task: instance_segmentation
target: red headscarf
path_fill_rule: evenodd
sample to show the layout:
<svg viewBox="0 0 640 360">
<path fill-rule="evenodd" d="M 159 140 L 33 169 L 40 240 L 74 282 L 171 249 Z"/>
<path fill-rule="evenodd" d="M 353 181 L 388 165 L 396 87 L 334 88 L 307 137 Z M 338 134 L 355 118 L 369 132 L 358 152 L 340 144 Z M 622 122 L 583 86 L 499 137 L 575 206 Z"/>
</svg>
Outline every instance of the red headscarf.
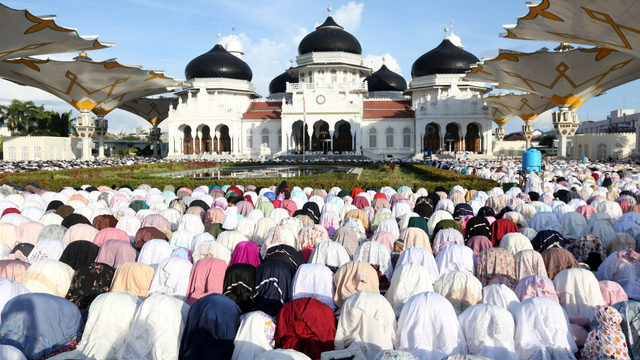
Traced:
<svg viewBox="0 0 640 360">
<path fill-rule="evenodd" d="M 293 217 L 293 215 L 297 210 L 297 206 L 294 201 L 290 200 L 283 200 L 278 206 L 278 208 L 282 208 L 286 210 L 289 214 L 290 217 Z"/>
<path fill-rule="evenodd" d="M 334 342 L 336 331 L 336 322 L 334 313 L 329 306 L 313 298 L 303 297 L 286 303 L 277 316 L 277 326 L 275 343 L 277 348 L 289 349 L 293 349 L 303 353 L 313 359 L 319 359 L 322 352 L 334 350 Z"/>
<path fill-rule="evenodd" d="M 500 242 L 504 236 L 508 233 L 518 233 L 519 231 L 517 226 L 512 220 L 508 219 L 496 219 L 491 226 L 492 228 L 492 236 L 491 241 L 496 247 L 499 246 Z"/>
</svg>

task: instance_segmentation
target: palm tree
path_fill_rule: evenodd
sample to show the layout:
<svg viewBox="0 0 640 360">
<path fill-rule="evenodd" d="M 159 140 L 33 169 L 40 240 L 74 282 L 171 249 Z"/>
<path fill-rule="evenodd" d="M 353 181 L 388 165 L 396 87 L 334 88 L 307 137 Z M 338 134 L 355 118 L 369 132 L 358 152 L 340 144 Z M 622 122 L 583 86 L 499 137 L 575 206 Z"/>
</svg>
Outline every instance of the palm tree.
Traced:
<svg viewBox="0 0 640 360">
<path fill-rule="evenodd" d="M 39 112 L 39 108 L 31 101 L 22 102 L 14 98 L 9 105 L 0 105 L 0 126 L 4 126 L 6 120 L 8 129 L 12 135 L 19 129 L 27 129 L 27 133 L 30 126 L 35 120 L 35 115 Z"/>
</svg>

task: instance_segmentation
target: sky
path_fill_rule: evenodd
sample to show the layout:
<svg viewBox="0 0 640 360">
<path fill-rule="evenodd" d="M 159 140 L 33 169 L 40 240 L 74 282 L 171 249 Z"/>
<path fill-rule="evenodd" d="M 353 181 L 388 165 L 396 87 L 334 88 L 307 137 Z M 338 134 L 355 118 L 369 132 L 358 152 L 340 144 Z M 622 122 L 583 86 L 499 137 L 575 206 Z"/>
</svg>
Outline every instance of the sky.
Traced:
<svg viewBox="0 0 640 360">
<path fill-rule="evenodd" d="M 205 0 L 173 1 L 161 0 L 97 1 L 75 0 L 0 0 L 6 6 L 16 9 L 27 9 L 34 15 L 57 15 L 56 23 L 62 27 L 76 28 L 81 36 L 98 35 L 101 41 L 115 43 L 115 47 L 87 52 L 94 61 L 116 58 L 122 64 L 141 65 L 146 69 L 164 70 L 166 75 L 184 80 L 184 69 L 190 60 L 211 49 L 217 42 L 216 33 L 221 32 L 223 43 L 230 39 L 232 23 L 245 52 L 244 59 L 253 71 L 253 83 L 260 95 L 267 96 L 269 82 L 289 67 L 290 59 L 295 59 L 300 40 L 327 18 L 327 3 L 318 1 L 290 0 L 253 1 L 239 0 Z M 499 49 L 535 51 L 543 47 L 554 48 L 557 44 L 500 38 L 499 34 L 505 32 L 502 25 L 515 24 L 517 17 L 527 15 L 525 0 L 494 0 L 402 1 L 379 1 L 344 1 L 331 3 L 334 19 L 360 41 L 363 51 L 364 65 L 379 69 L 384 55 L 388 67 L 411 81 L 411 66 L 418 57 L 439 45 L 444 36 L 444 30 L 454 20 L 454 33 L 460 37 L 466 50 L 481 58 L 497 56 Z M 604 120 L 615 108 L 640 109 L 640 82 L 636 81 L 611 90 L 604 95 L 590 100 L 577 111 L 582 120 Z M 38 89 L 16 85 L 0 79 L 0 104 L 6 104 L 13 99 L 30 100 L 56 111 L 70 111 L 72 107 L 56 97 Z M 150 128 L 149 124 L 140 117 L 121 110 L 115 110 L 107 116 L 111 133 L 134 132 L 136 127 Z M 548 111 L 533 122 L 539 130 L 552 129 L 551 115 Z M 524 122 L 514 117 L 505 126 L 507 133 L 520 131 Z M 76 53 L 48 56 L 56 60 L 72 60 Z M 159 126 L 166 131 L 166 122 Z"/>
</svg>

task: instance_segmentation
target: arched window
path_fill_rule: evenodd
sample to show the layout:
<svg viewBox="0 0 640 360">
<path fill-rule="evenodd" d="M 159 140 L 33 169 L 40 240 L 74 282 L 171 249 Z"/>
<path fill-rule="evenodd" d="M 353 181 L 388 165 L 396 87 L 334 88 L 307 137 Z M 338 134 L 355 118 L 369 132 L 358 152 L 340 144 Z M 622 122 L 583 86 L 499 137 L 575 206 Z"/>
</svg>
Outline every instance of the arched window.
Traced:
<svg viewBox="0 0 640 360">
<path fill-rule="evenodd" d="M 22 146 L 21 149 L 21 161 L 29 160 L 29 147 L 27 146 Z"/>
<path fill-rule="evenodd" d="M 411 130 L 409 127 L 405 127 L 403 131 L 403 147 L 408 148 L 412 147 L 411 146 Z"/>
<path fill-rule="evenodd" d="M 278 129 L 278 147 L 281 148 L 282 148 L 282 129 L 280 129 L 282 128 Z"/>
<path fill-rule="evenodd" d="M 261 130 L 262 140 L 261 142 L 262 146 L 269 147 L 269 139 L 270 133 L 269 129 L 265 128 Z"/>
<path fill-rule="evenodd" d="M 308 74 L 308 81 L 309 83 L 313 83 L 313 72 L 309 71 Z"/>
<path fill-rule="evenodd" d="M 586 157 L 590 157 L 589 150 L 589 146 L 590 145 L 586 144 L 584 146 L 584 155 L 582 156 Z"/>
<path fill-rule="evenodd" d="M 603 143 L 602 143 L 598 145 L 598 151 L 597 158 L 600 159 L 606 159 L 607 155 L 607 145 L 606 145 Z"/>
<path fill-rule="evenodd" d="M 246 134 L 247 148 L 252 149 L 253 147 L 253 137 L 254 133 L 253 129 L 248 129 L 246 132 Z"/>
<path fill-rule="evenodd" d="M 10 161 L 16 161 L 16 148 L 13 146 L 9 146 L 8 149 L 8 154 L 7 159 Z"/>
<path fill-rule="evenodd" d="M 300 74 L 300 83 L 304 83 L 305 81 L 305 74 L 306 73 L 302 72 Z"/>
<path fill-rule="evenodd" d="M 577 157 L 580 158 L 582 157 L 582 144 L 579 144 L 578 146 Z"/>
<path fill-rule="evenodd" d="M 64 155 L 63 153 L 64 151 L 62 146 L 58 146 L 57 149 L 57 159 L 64 159 Z"/>
<path fill-rule="evenodd" d="M 394 134 L 395 132 L 392 127 L 390 127 L 386 129 L 386 147 L 389 148 L 393 148 L 394 146 Z"/>
<path fill-rule="evenodd" d="M 42 158 L 42 148 L 39 146 L 34 146 L 34 160 L 41 160 Z"/>
<path fill-rule="evenodd" d="M 337 72 L 334 70 L 332 70 L 331 73 L 331 79 L 332 83 L 336 83 L 337 81 Z"/>
<path fill-rule="evenodd" d="M 49 158 L 50 160 L 54 160 L 55 158 L 55 150 L 54 146 L 49 146 Z"/>
<path fill-rule="evenodd" d="M 377 146 L 377 135 L 378 131 L 374 128 L 371 128 L 369 131 L 369 147 L 372 148 L 376 148 Z"/>
</svg>

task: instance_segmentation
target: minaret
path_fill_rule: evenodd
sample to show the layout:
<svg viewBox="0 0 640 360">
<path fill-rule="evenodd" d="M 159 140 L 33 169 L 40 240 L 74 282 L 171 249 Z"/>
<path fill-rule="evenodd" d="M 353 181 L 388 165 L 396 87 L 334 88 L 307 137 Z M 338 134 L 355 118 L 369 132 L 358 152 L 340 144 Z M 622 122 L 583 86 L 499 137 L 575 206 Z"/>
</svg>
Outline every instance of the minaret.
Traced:
<svg viewBox="0 0 640 360">
<path fill-rule="evenodd" d="M 235 27 L 232 23 L 232 37 L 230 41 L 225 44 L 225 48 L 228 52 L 237 57 L 242 60 L 242 56 L 246 53 L 243 52 L 241 44 L 235 38 Z"/>
</svg>

